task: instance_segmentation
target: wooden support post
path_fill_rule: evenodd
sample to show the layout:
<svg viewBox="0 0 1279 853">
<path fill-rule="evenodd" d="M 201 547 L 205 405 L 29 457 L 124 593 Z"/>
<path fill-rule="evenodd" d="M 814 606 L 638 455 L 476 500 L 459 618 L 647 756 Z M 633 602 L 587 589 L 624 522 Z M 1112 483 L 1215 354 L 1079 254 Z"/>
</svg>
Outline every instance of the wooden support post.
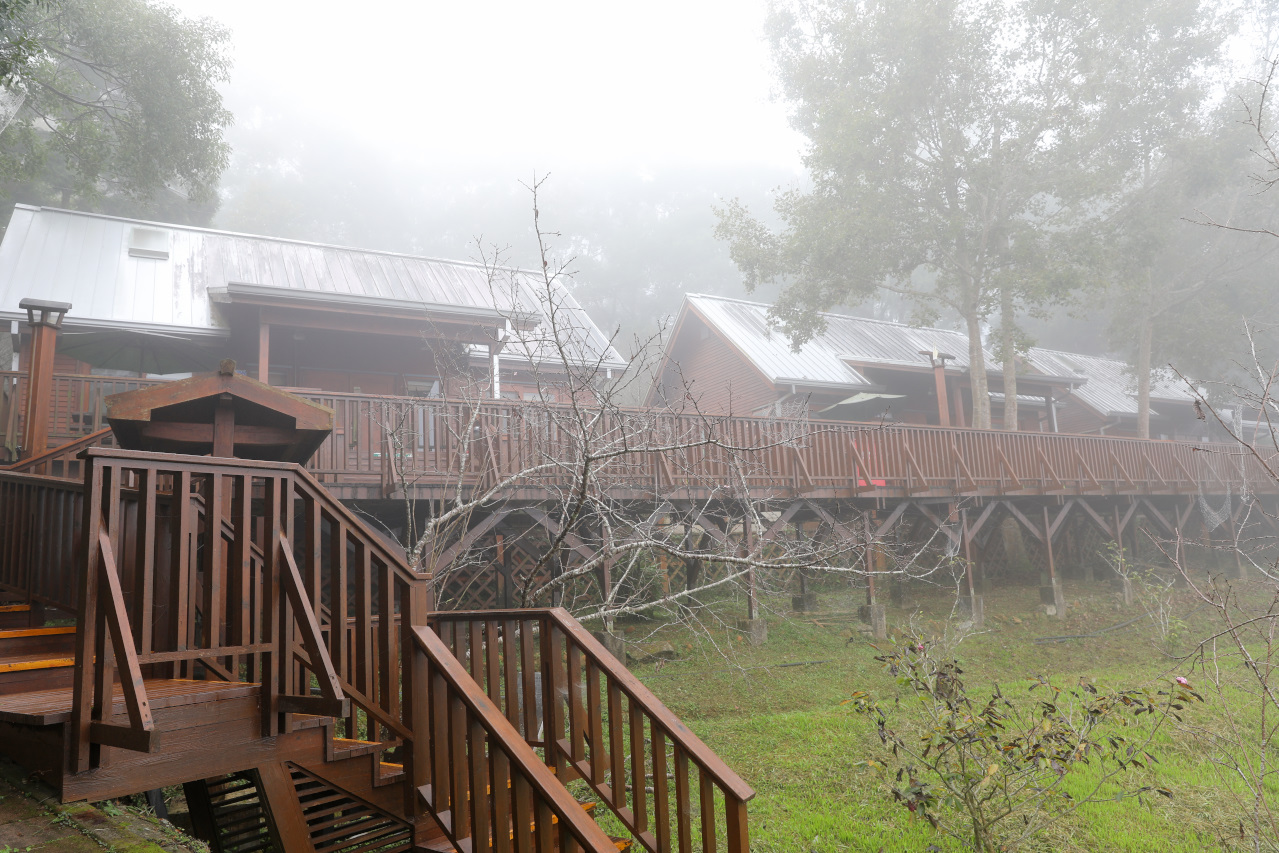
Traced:
<svg viewBox="0 0 1279 853">
<path fill-rule="evenodd" d="M 863 513 L 864 528 L 866 535 L 866 544 L 864 558 L 867 574 L 867 592 L 866 619 L 871 629 L 872 636 L 877 639 L 884 639 L 887 635 L 886 611 L 884 606 L 877 601 L 875 582 L 875 576 L 877 557 L 874 539 L 874 513 Z"/>
<path fill-rule="evenodd" d="M 973 574 L 973 563 L 971 549 L 971 537 L 968 529 L 967 510 L 961 510 L 961 537 L 965 563 L 967 590 L 967 604 L 970 617 L 974 626 L 980 626 L 984 621 L 983 597 L 976 592 Z"/>
<path fill-rule="evenodd" d="M 1230 546 L 1233 558 L 1234 566 L 1234 573 L 1233 578 L 1239 580 L 1245 580 L 1247 577 L 1247 569 L 1241 558 L 1238 531 L 1233 513 L 1229 513 L 1227 517 L 1228 532 L 1230 537 Z"/>
<path fill-rule="evenodd" d="M 72 308 L 70 304 L 23 298 L 18 307 L 27 311 L 31 338 L 28 364 L 26 405 L 21 452 L 22 457 L 26 458 L 43 453 L 48 448 L 49 414 L 52 392 L 52 381 L 57 335 L 66 312 Z"/>
<path fill-rule="evenodd" d="M 495 533 L 495 550 L 494 561 L 496 569 L 498 588 L 494 599 L 498 607 L 505 608 L 512 608 L 510 589 L 511 582 L 509 560 L 509 550 L 505 546 L 505 536 L 501 533 Z"/>
<path fill-rule="evenodd" d="M 1042 507 L 1044 526 L 1044 544 L 1047 562 L 1048 582 L 1046 586 L 1041 586 L 1041 600 L 1053 608 L 1051 615 L 1055 615 L 1059 619 L 1065 619 L 1066 603 L 1064 597 L 1064 592 L 1060 579 L 1056 577 L 1053 547 L 1053 530 L 1048 506 Z"/>
<path fill-rule="evenodd" d="M 863 512 L 863 524 L 866 534 L 866 543 L 864 555 L 864 563 L 866 568 L 867 582 L 867 605 L 872 606 L 877 603 L 877 599 L 874 574 L 875 569 L 873 527 L 874 519 L 874 514 L 869 512 Z"/>
<path fill-rule="evenodd" d="M 753 567 L 748 567 L 747 572 L 748 611 L 747 618 L 752 621 L 758 618 L 758 611 L 756 593 L 756 579 Z M 743 528 L 742 545 L 742 556 L 751 558 L 753 549 L 753 533 L 749 517 L 744 515 L 742 524 Z"/>
<path fill-rule="evenodd" d="M 259 321 L 258 381 L 265 384 L 269 382 L 270 342 L 271 327 L 269 323 Z"/>
<path fill-rule="evenodd" d="M 945 361 L 939 358 L 934 360 L 934 374 L 939 416 L 939 426 L 946 427 L 951 426 L 950 415 L 950 409 L 947 390 L 947 382 L 945 374 Z"/>
<path fill-rule="evenodd" d="M 215 457 L 234 457 L 234 441 L 235 419 L 232 395 L 223 393 L 219 395 L 215 407 L 213 422 L 213 438 L 211 455 Z"/>
<path fill-rule="evenodd" d="M 1126 560 L 1126 555 L 1124 550 L 1123 529 L 1118 507 L 1118 503 L 1112 507 L 1113 513 L 1113 526 L 1114 541 L 1118 549 L 1117 557 L 1121 560 Z"/>
</svg>

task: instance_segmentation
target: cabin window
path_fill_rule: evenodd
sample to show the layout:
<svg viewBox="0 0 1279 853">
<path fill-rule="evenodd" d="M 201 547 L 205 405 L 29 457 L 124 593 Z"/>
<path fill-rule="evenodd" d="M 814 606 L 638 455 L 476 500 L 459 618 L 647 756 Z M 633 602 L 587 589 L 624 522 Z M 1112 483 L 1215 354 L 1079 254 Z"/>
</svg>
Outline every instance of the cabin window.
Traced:
<svg viewBox="0 0 1279 853">
<path fill-rule="evenodd" d="M 441 384 L 439 379 L 422 378 L 424 379 L 405 379 L 405 386 L 406 394 L 413 397 L 438 398 L 442 396 Z"/>
<path fill-rule="evenodd" d="M 135 227 L 131 229 L 128 253 L 130 257 L 167 260 L 170 254 L 170 233 L 164 230 L 149 228 Z"/>
</svg>

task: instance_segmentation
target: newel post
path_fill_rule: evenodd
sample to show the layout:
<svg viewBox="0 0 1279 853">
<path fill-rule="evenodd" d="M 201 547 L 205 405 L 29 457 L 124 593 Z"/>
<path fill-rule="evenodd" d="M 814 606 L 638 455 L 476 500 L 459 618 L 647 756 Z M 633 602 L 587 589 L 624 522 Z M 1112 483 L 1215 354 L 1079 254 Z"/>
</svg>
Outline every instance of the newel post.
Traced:
<svg viewBox="0 0 1279 853">
<path fill-rule="evenodd" d="M 19 307 L 27 312 L 31 336 L 31 345 L 28 363 L 27 394 L 21 449 L 23 459 L 45 452 L 48 444 L 50 397 L 57 335 L 66 314 L 72 307 L 70 303 L 57 302 L 27 298 L 20 300 Z"/>
</svg>

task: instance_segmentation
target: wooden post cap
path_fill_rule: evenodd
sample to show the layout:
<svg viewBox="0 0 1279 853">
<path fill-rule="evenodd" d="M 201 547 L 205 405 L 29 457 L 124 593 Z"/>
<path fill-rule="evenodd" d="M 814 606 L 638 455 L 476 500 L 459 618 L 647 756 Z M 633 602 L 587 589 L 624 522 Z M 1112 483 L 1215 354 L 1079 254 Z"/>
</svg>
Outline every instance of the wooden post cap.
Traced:
<svg viewBox="0 0 1279 853">
<path fill-rule="evenodd" d="M 236 362 L 232 359 L 224 359 L 219 362 L 218 374 L 224 376 L 231 376 L 235 374 Z"/>
</svg>

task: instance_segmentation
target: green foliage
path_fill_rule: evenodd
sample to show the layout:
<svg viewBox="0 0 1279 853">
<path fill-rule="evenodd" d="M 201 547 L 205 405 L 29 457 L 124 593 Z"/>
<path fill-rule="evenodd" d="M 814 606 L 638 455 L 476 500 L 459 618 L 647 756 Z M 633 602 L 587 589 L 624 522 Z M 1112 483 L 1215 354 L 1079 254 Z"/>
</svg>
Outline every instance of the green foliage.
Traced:
<svg viewBox="0 0 1279 853">
<path fill-rule="evenodd" d="M 718 231 L 751 287 L 774 281 L 786 285 L 776 310 L 798 345 L 820 328 L 819 311 L 864 300 L 885 289 L 914 299 L 919 320 L 950 313 L 962 319 L 969 334 L 975 401 L 974 426 L 990 426 L 980 334 L 990 315 L 1002 315 L 995 342 L 1001 357 L 1012 355 L 1028 342 L 1015 317 L 1046 312 L 1082 284 L 1101 279 L 1104 249 L 1090 225 L 1114 204 L 1117 175 L 1127 175 L 1138 144 L 1152 132 L 1174 132 L 1177 117 L 1196 112 L 1198 71 L 1212 57 L 1226 32 L 1198 0 L 1160 0 L 1156 3 L 947 0 L 891 4 L 870 0 L 777 3 L 767 25 L 783 95 L 792 107 L 792 123 L 811 142 L 806 162 L 813 188 L 782 193 L 775 205 L 784 227 L 771 230 L 740 202 L 721 208 Z"/>
<path fill-rule="evenodd" d="M 919 637 L 908 637 L 900 646 L 876 657 L 922 713 L 918 716 L 902 714 L 900 705 L 880 704 L 869 693 L 857 691 L 847 702 L 874 719 L 880 741 L 891 756 L 889 766 L 872 759 L 865 764 L 893 771 L 890 793 L 895 803 L 956 838 L 966 838 L 977 853 L 1016 849 L 1085 803 L 1156 793 L 1172 798 L 1169 789 L 1148 784 L 1124 788 L 1119 777 L 1131 768 L 1142 769 L 1157 761 L 1147 748 L 1166 716 L 1175 717 L 1190 702 L 1203 700 L 1187 686 L 1174 682 L 1169 690 L 1102 690 L 1083 680 L 1075 689 L 1064 689 L 1042 675 L 1029 686 L 1034 698 L 1015 699 L 995 685 L 986 699 L 976 699 L 968 692 L 959 663 Z M 1095 776 L 1082 792 L 1072 784 L 1086 767 Z M 961 814 L 967 826 L 951 825 L 943 819 L 945 807 Z"/>
<path fill-rule="evenodd" d="M 10 45 L 25 44 L 37 47 L 12 60 L 5 86 L 21 106 L 0 137 L 0 175 L 9 182 L 9 192 L 21 200 L 72 203 L 146 209 L 161 195 L 174 195 L 206 206 L 215 199 L 218 180 L 228 161 L 229 149 L 222 135 L 231 120 L 216 86 L 227 77 L 226 31 L 209 20 L 186 21 L 173 8 L 145 0 L 59 0 L 50 3 L 30 1 L 11 4 L 5 23 Z"/>
</svg>

